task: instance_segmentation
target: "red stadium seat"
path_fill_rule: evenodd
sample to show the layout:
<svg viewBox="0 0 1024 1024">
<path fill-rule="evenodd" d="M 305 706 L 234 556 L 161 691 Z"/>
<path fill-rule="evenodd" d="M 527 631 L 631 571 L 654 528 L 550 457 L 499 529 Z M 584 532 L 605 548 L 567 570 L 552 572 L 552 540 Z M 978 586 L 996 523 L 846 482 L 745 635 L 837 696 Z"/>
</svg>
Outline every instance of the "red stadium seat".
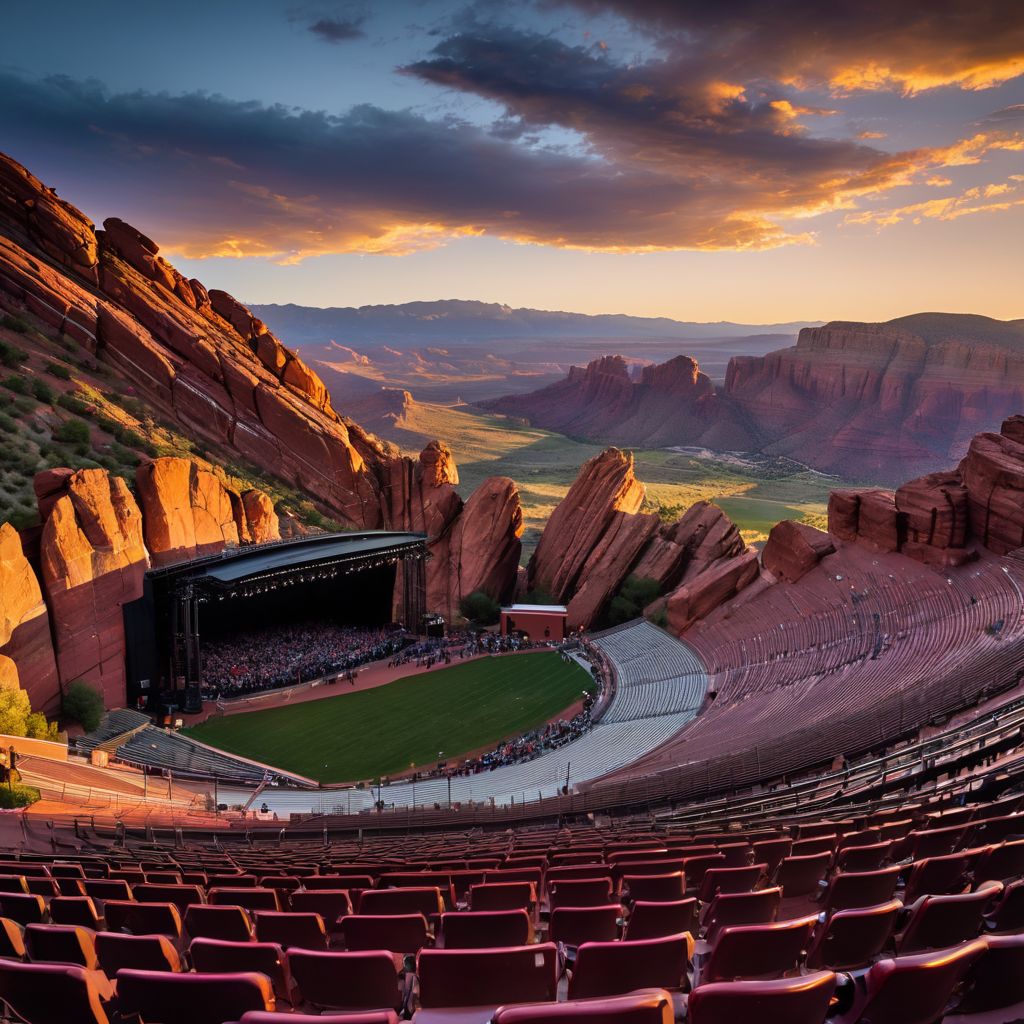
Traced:
<svg viewBox="0 0 1024 1024">
<path fill-rule="evenodd" d="M 249 1010 L 275 1010 L 275 1000 L 270 979 L 259 973 L 204 974 L 151 972 L 125 969 L 118 972 L 117 981 L 118 1004 L 122 1012 L 139 1014 L 146 1024 L 219 1024 L 239 1017 Z"/>
<path fill-rule="evenodd" d="M 104 914 L 107 930 L 125 932 L 136 935 L 155 934 L 163 934 L 178 942 L 181 937 L 181 918 L 176 906 L 171 903 L 142 903 L 131 901 L 107 901 L 104 906 Z"/>
<path fill-rule="evenodd" d="M 507 1005 L 499 1008 L 492 1018 L 493 1024 L 558 1024 L 578 1021 L 582 1024 L 673 1024 L 674 1010 L 671 994 L 663 990 L 651 989 L 638 991 L 625 996 L 577 1000 L 561 1003 L 542 1003 L 519 1005 Z"/>
<path fill-rule="evenodd" d="M 569 986 L 569 998 L 574 999 L 620 995 L 641 988 L 663 988 L 670 991 L 682 989 L 685 984 L 686 972 L 693 950 L 693 939 L 689 934 L 661 938 L 623 942 L 586 943 L 578 948 L 576 964 Z"/>
<path fill-rule="evenodd" d="M 208 902 L 213 905 L 240 906 L 249 911 L 281 911 L 281 905 L 278 891 L 273 889 L 260 887 L 218 887 L 209 889 Z"/>
<path fill-rule="evenodd" d="M 875 871 L 841 873 L 833 876 L 822 898 L 823 909 L 826 915 L 841 910 L 878 905 L 893 898 L 899 878 L 901 869 L 897 865 Z"/>
<path fill-rule="evenodd" d="M 1015 933 L 1024 931 L 1024 880 L 1015 880 L 1006 886 L 998 903 L 986 917 L 986 926 L 988 930 L 997 934 Z"/>
<path fill-rule="evenodd" d="M 292 975 L 306 1002 L 321 1009 L 348 1010 L 365 1010 L 400 1009 L 402 999 L 398 984 L 398 973 L 392 956 L 387 951 L 319 952 L 296 949 L 288 956 Z"/>
<path fill-rule="evenodd" d="M 95 937 L 95 947 L 100 967 L 109 978 L 113 978 L 120 969 L 179 972 L 183 969 L 178 951 L 165 935 L 128 935 L 111 932 L 100 932 Z"/>
<path fill-rule="evenodd" d="M 721 894 L 715 897 L 707 907 L 703 915 L 703 922 L 707 940 L 712 943 L 722 927 L 737 925 L 767 924 L 776 921 L 782 898 L 782 891 L 779 886 L 754 892 Z"/>
<path fill-rule="evenodd" d="M 21 893 L 0 893 L 0 916 L 13 920 L 22 925 L 41 923 L 47 920 L 46 906 L 43 897 L 35 894 Z"/>
<path fill-rule="evenodd" d="M 0 918 L 0 959 L 22 960 L 26 953 L 22 928 L 14 921 L 8 918 Z"/>
<path fill-rule="evenodd" d="M 876 906 L 838 911 L 830 916 L 825 925 L 816 936 L 806 958 L 806 967 L 813 970 L 824 969 L 849 971 L 862 969 L 870 965 L 886 947 L 893 933 L 902 905 L 897 899 Z"/>
<path fill-rule="evenodd" d="M 780 863 L 775 879 L 776 885 L 782 888 L 784 900 L 818 892 L 818 882 L 826 877 L 832 854 L 825 852 L 808 855 L 798 855 L 786 857 Z"/>
<path fill-rule="evenodd" d="M 120 879 L 87 879 L 82 883 L 86 895 L 96 900 L 104 901 L 109 899 L 118 900 L 131 900 L 133 896 L 128 883 Z"/>
<path fill-rule="evenodd" d="M 697 901 L 694 897 L 671 902 L 656 902 L 638 901 L 634 903 L 626 923 L 623 937 L 623 941 L 634 941 L 678 935 L 685 932 L 696 935 L 698 926 L 697 913 Z"/>
<path fill-rule="evenodd" d="M 416 953 L 431 941 L 426 920 L 422 914 L 380 915 L 347 915 L 340 921 L 340 928 L 347 950 L 378 950 L 385 949 L 395 953 Z"/>
<path fill-rule="evenodd" d="M 253 937 L 253 927 L 249 916 L 244 908 L 236 906 L 212 905 L 190 905 L 185 911 L 184 928 L 190 938 L 209 938 L 230 941 L 250 941 Z"/>
<path fill-rule="evenodd" d="M 256 1011 L 246 1012 L 236 1024 L 399 1024 L 400 1017 L 393 1010 L 352 1013 L 315 1015 Z"/>
<path fill-rule="evenodd" d="M 676 902 L 683 899 L 686 886 L 682 871 L 670 873 L 645 876 L 628 874 L 621 878 L 623 900 L 651 902 Z"/>
<path fill-rule="evenodd" d="M 881 842 L 875 844 L 851 846 L 841 849 L 836 856 L 836 869 L 841 872 L 869 872 L 879 870 L 888 860 L 893 846 L 893 842 Z"/>
<path fill-rule="evenodd" d="M 605 878 L 562 880 L 548 886 L 548 904 L 551 911 L 561 906 L 581 907 L 606 905 L 611 898 L 611 879 Z"/>
<path fill-rule="evenodd" d="M 76 926 L 44 924 L 31 924 L 26 927 L 24 935 L 28 962 L 36 963 L 45 962 L 70 964 L 93 970 L 99 967 L 95 948 L 94 935 L 90 930 Z"/>
<path fill-rule="evenodd" d="M 974 938 L 981 932 L 984 914 L 1002 894 L 1002 882 L 989 882 L 975 892 L 946 896 L 924 896 L 915 903 L 908 922 L 895 941 L 897 955 L 901 956 L 933 949 L 946 948 Z"/>
<path fill-rule="evenodd" d="M 443 901 L 439 889 L 435 887 L 412 887 L 381 890 L 367 890 L 361 893 L 358 906 L 358 913 L 375 915 L 396 914 L 423 914 L 428 920 L 444 911 Z"/>
<path fill-rule="evenodd" d="M 77 896 L 66 897 L 62 896 L 51 899 L 49 906 L 49 912 L 51 921 L 56 924 L 76 925 L 94 930 L 99 930 L 102 919 L 91 897 L 83 896 Z"/>
<path fill-rule="evenodd" d="M 285 949 L 298 948 L 314 950 L 325 950 L 329 947 L 324 920 L 316 913 L 306 913 L 258 911 L 255 914 L 255 932 L 257 940 L 261 942 L 277 943 Z"/>
<path fill-rule="evenodd" d="M 688 1024 L 781 1024 L 823 1024 L 836 983 L 836 977 L 830 970 L 789 979 L 758 981 L 724 982 L 703 984 L 692 992 L 688 1001 Z"/>
<path fill-rule="evenodd" d="M 609 904 L 601 907 L 560 907 L 553 911 L 550 919 L 548 937 L 550 941 L 559 942 L 572 947 L 577 947 L 585 942 L 595 942 L 614 941 L 619 937 L 619 927 L 618 922 L 622 908 L 617 904 Z"/>
<path fill-rule="evenodd" d="M 302 890 L 292 893 L 290 899 L 291 909 L 296 912 L 317 913 L 323 918 L 329 932 L 335 929 L 341 918 L 352 913 L 351 899 L 348 890 L 339 890 L 319 889 L 317 890 Z"/>
<path fill-rule="evenodd" d="M 794 841 L 788 838 L 755 841 L 752 845 L 754 863 L 765 863 L 769 877 L 773 877 L 783 859 L 790 855 Z"/>
<path fill-rule="evenodd" d="M 29 893 L 29 887 L 25 876 L 20 874 L 2 874 L 0 877 L 0 893 L 16 893 L 25 894 Z"/>
<path fill-rule="evenodd" d="M 986 950 L 971 965 L 964 988 L 965 994 L 957 1006 L 954 1014 L 947 1014 L 943 1020 L 949 1024 L 963 1024 L 972 1019 L 983 1019 L 973 1015 L 987 1014 L 1013 1007 L 1015 1012 L 998 1016 L 1007 1020 L 1019 1020 L 1024 1018 L 1024 935 L 990 936 L 984 939 Z"/>
<path fill-rule="evenodd" d="M 705 872 L 697 894 L 698 901 L 708 904 L 717 894 L 735 894 L 752 892 L 765 877 L 767 868 L 763 863 L 741 867 L 712 867 Z"/>
<path fill-rule="evenodd" d="M 134 887 L 133 894 L 135 900 L 141 902 L 164 903 L 172 903 L 178 908 L 179 914 L 184 915 L 187 907 L 193 904 L 201 904 L 205 902 L 204 892 L 199 886 L 178 884 L 155 884 L 145 883 Z"/>
<path fill-rule="evenodd" d="M 816 915 L 791 920 L 759 925 L 739 925 L 723 927 L 718 933 L 707 961 L 700 970 L 701 984 L 709 982 L 779 978 L 795 971 L 802 960 L 817 921 Z"/>
<path fill-rule="evenodd" d="M 525 881 L 514 881 L 476 884 L 470 887 L 470 907 L 474 910 L 495 910 L 533 909 L 536 904 L 536 887 L 534 883 Z"/>
<path fill-rule="evenodd" d="M 23 964 L 0 960 L 0 1000 L 14 1010 L 23 1020 L 38 1024 L 111 1024 L 105 1007 L 113 997 L 113 988 L 103 973 L 65 964 Z"/>
<path fill-rule="evenodd" d="M 276 995 L 293 1003 L 295 996 L 288 958 L 279 944 L 268 942 L 235 942 L 200 938 L 193 940 L 189 948 L 189 954 L 195 970 L 200 973 L 220 973 L 257 972 L 270 978 Z"/>
<path fill-rule="evenodd" d="M 465 911 L 442 914 L 437 943 L 437 948 L 458 949 L 490 948 L 527 945 L 533 941 L 533 925 L 527 910 L 520 909 L 508 911 Z"/>
</svg>

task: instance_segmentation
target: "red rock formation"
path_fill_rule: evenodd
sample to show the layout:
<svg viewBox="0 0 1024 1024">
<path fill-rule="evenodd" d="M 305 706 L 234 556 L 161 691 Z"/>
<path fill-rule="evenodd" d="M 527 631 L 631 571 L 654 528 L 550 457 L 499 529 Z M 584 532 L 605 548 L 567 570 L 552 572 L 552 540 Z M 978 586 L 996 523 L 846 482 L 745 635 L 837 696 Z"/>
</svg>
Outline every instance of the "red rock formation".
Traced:
<svg viewBox="0 0 1024 1024">
<path fill-rule="evenodd" d="M 17 685 L 19 677 L 28 693 L 32 708 L 52 714 L 59 709 L 60 690 L 51 639 L 49 617 L 36 576 L 24 554 L 18 533 L 9 523 L 0 524 L 0 664 L 5 686 L 12 682 Z"/>
<path fill-rule="evenodd" d="M 0 654 L 0 690 L 14 690 L 20 688 L 20 678 L 17 665 L 12 659 L 4 655 Z"/>
<path fill-rule="evenodd" d="M 481 483 L 467 501 L 453 529 L 450 547 L 448 572 L 452 606 L 447 614 L 453 615 L 461 599 L 478 590 L 483 591 L 500 602 L 509 600 L 513 596 L 519 567 L 523 519 L 517 484 L 507 477 L 490 477 Z"/>
<path fill-rule="evenodd" d="M 790 520 L 784 520 L 775 525 L 770 532 L 768 540 L 762 552 L 762 566 L 778 579 L 791 583 L 796 582 L 817 565 L 823 557 L 835 551 L 835 546 L 828 534 L 817 530 L 807 525 Z"/>
<path fill-rule="evenodd" d="M 666 603 L 668 626 L 674 633 L 681 634 L 695 622 L 735 596 L 757 578 L 759 570 L 757 552 L 752 549 L 747 549 L 739 555 L 721 560 L 679 587 L 669 596 Z"/>
<path fill-rule="evenodd" d="M 968 495 L 959 472 L 946 472 L 934 473 L 909 482 L 896 490 L 895 499 L 901 517 L 906 539 L 901 548 L 901 552 L 931 564 L 948 565 L 962 564 L 970 556 L 965 547 L 969 528 Z"/>
<path fill-rule="evenodd" d="M 43 528 L 40 550 L 42 580 L 51 612 L 58 666 L 64 684 L 81 678 L 100 689 L 108 706 L 122 706 L 125 698 L 124 632 L 122 606 L 142 596 L 143 578 L 149 562 L 143 539 L 142 514 L 123 479 L 109 476 L 105 469 L 81 470 L 67 478 L 65 493 L 53 503 Z"/>
<path fill-rule="evenodd" d="M 1024 546 L 1024 444 L 1004 434 L 982 433 L 974 438 L 959 468 L 967 492 L 971 534 L 981 543 L 999 555 Z M 1010 428 L 1014 433 L 1015 423 Z"/>
<path fill-rule="evenodd" d="M 897 511 L 894 492 L 876 488 L 864 489 L 844 489 L 833 491 L 830 495 L 828 510 L 828 531 L 841 539 L 855 541 L 880 552 L 898 551 L 902 540 L 900 519 Z"/>
<path fill-rule="evenodd" d="M 281 536 L 279 519 L 271 499 L 263 492 L 257 489 L 250 489 L 242 493 L 241 500 L 249 541 L 257 544 L 280 540 Z"/>
<path fill-rule="evenodd" d="M 610 447 L 584 464 L 568 493 L 552 513 L 528 567 L 530 586 L 542 589 L 559 601 L 567 600 L 578 586 L 583 568 L 611 525 L 616 513 L 635 514 L 645 498 L 645 488 L 634 476 L 632 455 Z"/>
</svg>

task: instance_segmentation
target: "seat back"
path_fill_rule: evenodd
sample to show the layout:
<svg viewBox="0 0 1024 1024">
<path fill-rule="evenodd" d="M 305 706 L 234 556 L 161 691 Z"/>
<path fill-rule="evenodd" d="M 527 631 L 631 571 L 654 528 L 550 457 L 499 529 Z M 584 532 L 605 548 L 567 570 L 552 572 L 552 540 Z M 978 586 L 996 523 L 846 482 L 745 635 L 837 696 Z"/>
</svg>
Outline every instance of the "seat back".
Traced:
<svg viewBox="0 0 1024 1024">
<path fill-rule="evenodd" d="M 1003 842 L 991 847 L 976 866 L 973 876 L 974 885 L 991 880 L 1005 882 L 1024 876 L 1024 839 Z"/>
<path fill-rule="evenodd" d="M 126 932 L 137 935 L 154 934 L 164 934 L 175 940 L 181 939 L 181 918 L 176 906 L 171 903 L 140 903 L 132 901 L 107 901 L 104 906 L 104 913 L 107 930 Z"/>
<path fill-rule="evenodd" d="M 123 969 L 117 975 L 118 1004 L 122 1012 L 138 1014 L 144 1021 L 162 1024 L 217 1024 L 236 1019 L 248 1010 L 275 1010 L 275 1000 L 270 979 L 262 974 L 252 972 L 223 974 L 169 973 Z"/>
<path fill-rule="evenodd" d="M 957 1013 L 964 1014 L 979 1013 L 1001 1009 L 1024 1002 L 1024 935 L 990 935 L 985 938 L 986 951 L 972 964 L 967 977 L 964 996 L 957 1008 Z"/>
<path fill-rule="evenodd" d="M 675 901 L 657 902 L 638 901 L 634 903 L 626 923 L 623 940 L 629 942 L 648 939 L 667 937 L 684 933 L 697 934 L 697 901 L 695 897 Z"/>
<path fill-rule="evenodd" d="M 829 970 L 790 979 L 758 981 L 704 983 L 690 995 L 688 1003 L 688 1024 L 734 1024 L 741 1021 L 755 1021 L 759 1024 L 823 1024 L 836 983 L 836 975 Z"/>
<path fill-rule="evenodd" d="M 184 918 L 184 928 L 190 938 L 209 938 L 230 941 L 247 941 L 252 938 L 253 930 L 249 915 L 243 907 L 234 906 L 200 904 L 187 907 Z"/>
<path fill-rule="evenodd" d="M 533 882 L 523 881 L 511 882 L 487 882 L 470 886 L 470 907 L 475 910 L 502 910 L 529 909 L 536 904 L 536 887 Z"/>
<path fill-rule="evenodd" d="M 619 995 L 639 988 L 664 988 L 670 990 L 679 990 L 684 986 L 687 967 L 692 953 L 693 941 L 689 933 L 660 938 L 619 942 L 599 942 L 585 943 L 578 948 L 576 966 L 569 985 L 569 999 Z"/>
<path fill-rule="evenodd" d="M 554 942 L 560 942 L 570 946 L 578 946 L 585 942 L 616 941 L 619 932 L 618 923 L 621 907 L 617 904 L 608 904 L 604 906 L 592 907 L 561 907 L 554 910 L 550 918 L 548 938 Z"/>
<path fill-rule="evenodd" d="M 423 914 L 403 914 L 399 915 L 349 915 L 341 918 L 340 927 L 347 950 L 378 950 L 385 949 L 395 953 L 416 953 L 429 942 L 428 925 Z"/>
<path fill-rule="evenodd" d="M 384 950 L 366 951 L 324 952 L 295 949 L 288 956 L 292 976 L 302 993 L 304 1000 L 317 1007 L 344 1010 L 365 1010 L 398 1009 L 401 1004 L 397 970 L 392 956 Z"/>
<path fill-rule="evenodd" d="M 823 899 L 824 913 L 829 914 L 835 911 L 859 907 L 874 906 L 892 899 L 899 879 L 900 867 L 895 865 L 890 867 L 868 872 L 845 872 L 833 876 Z"/>
<path fill-rule="evenodd" d="M 1006 884 L 1001 899 L 987 919 L 987 925 L 990 931 L 997 933 L 1012 933 L 1024 931 L 1024 879 L 1019 879 Z"/>
<path fill-rule="evenodd" d="M 910 904 L 921 895 L 942 895 L 962 891 L 966 885 L 967 855 L 962 852 L 950 855 L 931 858 L 914 862 L 903 896 L 904 902 Z"/>
<path fill-rule="evenodd" d="M 896 943 L 897 952 L 900 956 L 932 949 L 947 948 L 976 937 L 981 930 L 984 912 L 1002 892 L 1002 883 L 987 883 L 977 891 L 958 895 L 936 896 L 924 896 L 915 905 L 909 921 Z"/>
<path fill-rule="evenodd" d="M 887 860 L 893 846 L 893 842 L 880 842 L 866 845 L 856 845 L 843 848 L 836 856 L 836 869 L 842 872 L 867 872 L 879 870 Z"/>
<path fill-rule="evenodd" d="M 549 907 L 552 911 L 560 906 L 575 907 L 600 906 L 608 903 L 612 895 L 611 891 L 612 887 L 610 879 L 606 878 L 562 880 L 548 886 L 548 895 Z"/>
<path fill-rule="evenodd" d="M 813 854 L 788 856 L 783 859 L 776 874 L 776 884 L 782 888 L 784 898 L 807 895 L 817 891 L 819 881 L 825 877 L 831 858 L 831 852 L 819 852 Z"/>
<path fill-rule="evenodd" d="M 22 1019 L 37 1024 L 109 1024 L 109 1019 L 103 1007 L 103 992 L 96 974 L 75 966 L 60 964 L 25 964 L 0 960 L 0 1001 L 11 1007 Z"/>
<path fill-rule="evenodd" d="M 792 840 L 788 838 L 755 841 L 752 845 L 754 863 L 764 863 L 770 878 L 774 874 L 783 858 L 790 855 L 793 844 Z"/>
<path fill-rule="evenodd" d="M 0 917 L 0 959 L 7 959 L 22 960 L 26 953 L 22 928 L 14 920 Z"/>
<path fill-rule="evenodd" d="M 18 893 L 0 893 L 0 916 L 13 920 L 22 925 L 27 925 L 33 923 L 41 923 L 46 920 L 46 911 L 44 899 L 38 894 Z"/>
<path fill-rule="evenodd" d="M 719 894 L 712 900 L 703 916 L 703 920 L 707 941 L 712 942 L 723 927 L 738 925 L 766 924 L 776 921 L 782 898 L 782 890 L 778 886 L 756 892 Z"/>
<path fill-rule="evenodd" d="M 684 898 L 686 886 L 684 874 L 680 871 L 666 874 L 646 875 L 625 874 L 621 881 L 623 898 L 632 901 L 659 902 L 676 902 Z"/>
<path fill-rule="evenodd" d="M 45 924 L 31 924 L 26 926 L 24 934 L 27 958 L 31 962 L 45 962 L 71 964 L 92 970 L 98 967 L 93 934 L 90 930 L 78 926 Z"/>
<path fill-rule="evenodd" d="M 213 905 L 221 905 L 240 906 L 251 911 L 280 911 L 281 905 L 278 890 L 261 887 L 217 887 L 209 889 L 208 902 Z"/>
<path fill-rule="evenodd" d="M 132 969 L 167 972 L 179 972 L 182 968 L 178 951 L 165 935 L 129 935 L 113 932 L 99 932 L 95 938 L 95 947 L 100 967 L 109 978 L 113 978 L 119 969 Z"/>
<path fill-rule="evenodd" d="M 292 910 L 298 912 L 316 913 L 322 917 L 329 931 L 334 929 L 339 919 L 352 913 L 351 899 L 348 890 L 322 890 L 304 890 L 293 892 L 290 899 Z"/>
<path fill-rule="evenodd" d="M 86 895 L 94 899 L 105 900 L 111 899 L 128 900 L 133 899 L 131 890 L 127 882 L 121 879 L 87 879 L 82 883 Z"/>
<path fill-rule="evenodd" d="M 257 972 L 270 978 L 275 994 L 279 997 L 291 1000 L 293 996 L 293 987 L 286 954 L 278 944 L 269 942 L 236 942 L 199 938 L 192 941 L 188 951 L 195 971 L 206 974 L 216 973 Z"/>
<path fill-rule="evenodd" d="M 525 909 L 505 911 L 474 911 L 450 912 L 442 915 L 437 944 L 439 948 L 462 949 L 490 948 L 526 945 L 533 941 L 533 929 L 530 917 Z"/>
<path fill-rule="evenodd" d="M 697 895 L 699 900 L 705 903 L 710 902 L 718 893 L 725 894 L 749 893 L 764 879 L 766 872 L 765 864 L 755 864 L 741 867 L 712 867 L 705 872 Z"/>
<path fill-rule="evenodd" d="M 435 887 L 411 887 L 380 890 L 366 890 L 360 894 L 357 913 L 378 915 L 391 914 L 424 914 L 428 919 L 443 912 L 444 906 L 440 890 Z"/>
<path fill-rule="evenodd" d="M 674 1017 L 672 996 L 666 990 L 648 989 L 621 996 L 579 1000 L 571 1002 L 500 1006 L 491 1019 L 493 1024 L 559 1024 L 570 1021 L 586 1024 L 673 1024 Z"/>
<path fill-rule="evenodd" d="M 503 1003 L 551 1001 L 555 999 L 558 969 L 555 944 L 550 942 L 528 946 L 487 949 L 422 949 L 418 958 L 418 972 L 420 987 L 420 1003 L 425 1008 L 476 1006 L 496 1007 Z"/>
<path fill-rule="evenodd" d="M 147 882 L 134 887 L 133 894 L 136 900 L 142 902 L 165 903 L 173 903 L 178 909 L 180 914 L 184 914 L 187 907 L 191 904 L 201 904 L 205 902 L 205 896 L 203 891 L 199 886 L 179 884 L 152 884 Z"/>
<path fill-rule="evenodd" d="M 21 874 L 0 874 L 0 892 L 7 893 L 28 893 L 29 889 L 26 877 Z"/>
<path fill-rule="evenodd" d="M 932 1024 L 941 1018 L 954 990 L 974 963 L 986 950 L 985 941 L 979 939 L 949 950 L 884 960 L 875 963 L 865 976 L 865 991 L 859 1006 L 859 1019 L 868 1019 L 874 1024 Z"/>
<path fill-rule="evenodd" d="M 732 981 L 743 979 L 765 979 L 781 977 L 797 969 L 818 919 L 813 916 L 759 925 L 741 925 L 724 927 L 718 933 L 710 956 L 701 973 L 701 982 Z"/>
<path fill-rule="evenodd" d="M 291 912 L 257 911 L 255 915 L 255 934 L 259 941 L 279 944 L 285 949 L 297 948 L 325 950 L 329 947 L 324 920 L 317 913 Z"/>
<path fill-rule="evenodd" d="M 894 930 L 902 904 L 895 899 L 875 906 L 838 911 L 829 917 L 825 926 L 817 935 L 806 958 L 806 965 L 809 969 L 856 970 L 869 966 L 885 948 Z"/>
<path fill-rule="evenodd" d="M 101 923 L 101 917 L 91 897 L 85 896 L 61 896 L 50 899 L 49 908 L 50 918 L 53 923 L 59 924 L 76 925 L 94 930 L 99 930 Z"/>
</svg>

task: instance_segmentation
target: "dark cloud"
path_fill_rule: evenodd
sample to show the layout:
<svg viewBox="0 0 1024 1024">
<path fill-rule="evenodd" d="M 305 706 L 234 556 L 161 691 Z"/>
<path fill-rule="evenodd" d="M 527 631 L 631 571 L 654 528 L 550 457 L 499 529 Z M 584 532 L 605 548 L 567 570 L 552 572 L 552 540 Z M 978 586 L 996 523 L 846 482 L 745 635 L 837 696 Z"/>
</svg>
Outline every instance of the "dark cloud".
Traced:
<svg viewBox="0 0 1024 1024">
<path fill-rule="evenodd" d="M 1024 121 L 1024 103 L 1011 105 L 993 112 L 982 119 L 980 123 L 992 125 L 1004 125 L 1014 122 Z"/>
<path fill-rule="evenodd" d="M 998 84 L 1024 74 L 1024 21 L 1019 0 L 933 0 L 927 4 L 892 0 L 779 0 L 769 4 L 755 0 L 554 0 L 551 6 L 571 6 L 591 13 L 613 12 L 652 36 L 662 48 L 713 62 L 735 74 L 829 86 L 835 92 L 887 89 L 910 93 L 945 85 L 976 89 Z"/>
<path fill-rule="evenodd" d="M 327 43 L 336 44 L 357 39 L 364 37 L 363 25 L 365 18 L 360 17 L 351 19 L 321 18 L 309 25 L 309 31 Z"/>
</svg>

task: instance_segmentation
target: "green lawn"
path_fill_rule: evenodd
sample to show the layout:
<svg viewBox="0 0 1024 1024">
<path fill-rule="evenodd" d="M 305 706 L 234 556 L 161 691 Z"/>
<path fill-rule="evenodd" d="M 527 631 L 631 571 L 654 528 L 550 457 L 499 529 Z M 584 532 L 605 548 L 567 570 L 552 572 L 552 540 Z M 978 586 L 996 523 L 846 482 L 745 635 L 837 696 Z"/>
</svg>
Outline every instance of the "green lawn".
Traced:
<svg viewBox="0 0 1024 1024">
<path fill-rule="evenodd" d="M 328 783 L 368 779 L 405 770 L 411 765 L 434 764 L 439 750 L 451 761 L 468 752 L 520 734 L 552 718 L 575 701 L 591 681 L 587 672 L 574 663 L 567 664 L 553 651 L 487 658 L 405 678 L 384 686 L 280 708 L 212 718 L 185 733 L 202 742 Z"/>
</svg>

